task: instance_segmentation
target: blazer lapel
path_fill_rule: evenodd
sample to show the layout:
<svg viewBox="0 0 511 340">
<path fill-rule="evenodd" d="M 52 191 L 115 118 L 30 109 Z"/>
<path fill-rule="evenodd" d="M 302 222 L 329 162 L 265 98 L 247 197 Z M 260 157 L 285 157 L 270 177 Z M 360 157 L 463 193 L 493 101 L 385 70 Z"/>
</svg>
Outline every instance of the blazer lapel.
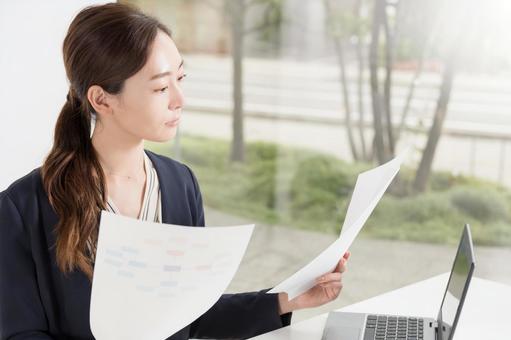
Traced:
<svg viewBox="0 0 511 340">
<path fill-rule="evenodd" d="M 168 167 L 163 164 L 162 160 L 158 157 L 152 152 L 145 150 L 146 153 L 152 162 L 157 174 L 159 184 L 161 193 L 162 217 L 162 222 L 167 224 L 171 223 L 171 211 L 172 206 L 169 204 L 170 200 L 169 196 L 171 192 L 176 192 L 175 188 L 172 188 L 174 181 L 168 180 L 171 175 Z"/>
</svg>

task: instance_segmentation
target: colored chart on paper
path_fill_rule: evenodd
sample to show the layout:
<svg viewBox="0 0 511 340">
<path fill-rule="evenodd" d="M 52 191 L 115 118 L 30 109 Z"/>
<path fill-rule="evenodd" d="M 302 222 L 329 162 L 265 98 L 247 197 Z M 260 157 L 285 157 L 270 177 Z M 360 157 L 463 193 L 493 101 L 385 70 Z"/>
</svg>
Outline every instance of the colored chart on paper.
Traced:
<svg viewBox="0 0 511 340">
<path fill-rule="evenodd" d="M 142 221 L 102 211 L 92 289 L 90 315 L 91 330 L 96 339 L 165 339 L 188 325 L 209 309 L 220 297 L 231 281 L 241 261 L 253 231 L 254 225 L 208 228 L 181 226 Z"/>
</svg>

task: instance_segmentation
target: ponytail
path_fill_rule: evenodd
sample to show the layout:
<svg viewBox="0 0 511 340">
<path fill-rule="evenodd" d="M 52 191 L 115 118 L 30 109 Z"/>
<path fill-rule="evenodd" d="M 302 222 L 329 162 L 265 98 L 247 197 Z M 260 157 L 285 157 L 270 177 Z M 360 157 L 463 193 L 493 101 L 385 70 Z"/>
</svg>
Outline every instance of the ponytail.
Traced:
<svg viewBox="0 0 511 340">
<path fill-rule="evenodd" d="M 59 217 L 56 229 L 56 256 L 58 266 L 62 272 L 67 273 L 79 268 L 92 280 L 93 267 L 97 237 L 100 211 L 104 209 L 106 201 L 104 175 L 90 138 L 91 115 L 75 90 L 71 87 L 64 105 L 57 120 L 54 136 L 54 144 L 42 167 L 42 174 L 43 184 L 48 196 L 50 203 Z"/>
</svg>

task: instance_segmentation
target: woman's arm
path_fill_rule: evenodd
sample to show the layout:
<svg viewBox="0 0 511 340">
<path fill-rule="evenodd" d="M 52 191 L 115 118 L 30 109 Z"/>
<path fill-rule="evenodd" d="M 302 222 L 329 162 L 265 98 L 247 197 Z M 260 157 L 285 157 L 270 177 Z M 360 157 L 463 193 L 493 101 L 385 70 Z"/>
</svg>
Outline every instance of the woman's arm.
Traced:
<svg viewBox="0 0 511 340">
<path fill-rule="evenodd" d="M 292 314 L 288 313 L 281 315 L 279 313 L 279 305 L 278 294 L 265 294 L 269 289 L 258 292 L 236 294 L 224 294 L 215 305 L 198 319 L 191 324 L 190 334 L 190 338 L 242 339 L 251 337 L 277 329 L 290 324 Z"/>
<path fill-rule="evenodd" d="M 47 322 L 38 291 L 34 262 L 33 262 L 29 240 L 20 213 L 6 191 L 0 193 L 0 340 L 10 339 L 15 340 L 44 340 L 53 339 L 47 333 Z"/>
</svg>

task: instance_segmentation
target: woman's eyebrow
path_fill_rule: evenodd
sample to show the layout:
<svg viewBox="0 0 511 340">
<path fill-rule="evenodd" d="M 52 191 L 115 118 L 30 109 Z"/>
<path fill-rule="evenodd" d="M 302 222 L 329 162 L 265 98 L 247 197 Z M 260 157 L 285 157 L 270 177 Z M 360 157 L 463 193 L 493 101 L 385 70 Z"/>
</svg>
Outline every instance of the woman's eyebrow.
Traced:
<svg viewBox="0 0 511 340">
<path fill-rule="evenodd" d="M 150 79 L 150 81 L 155 80 L 159 78 L 161 78 L 172 74 L 172 72 L 170 71 L 166 71 L 152 76 Z M 178 68 L 178 71 L 184 64 L 184 60 L 182 59 L 180 64 Z"/>
</svg>

